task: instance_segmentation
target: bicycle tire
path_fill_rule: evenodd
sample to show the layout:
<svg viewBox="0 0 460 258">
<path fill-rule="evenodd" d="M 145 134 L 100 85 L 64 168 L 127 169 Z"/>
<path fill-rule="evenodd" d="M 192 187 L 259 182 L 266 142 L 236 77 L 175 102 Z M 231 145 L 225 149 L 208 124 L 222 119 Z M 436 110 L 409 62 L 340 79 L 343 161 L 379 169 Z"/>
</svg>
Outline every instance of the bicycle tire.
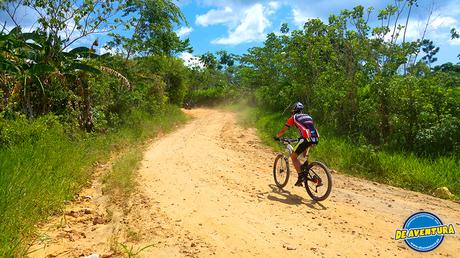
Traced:
<svg viewBox="0 0 460 258">
<path fill-rule="evenodd" d="M 326 191 L 323 195 L 319 196 L 318 196 L 313 192 L 308 183 L 310 181 L 307 176 L 305 179 L 304 184 L 307 192 L 310 197 L 315 201 L 323 201 L 328 198 L 331 192 L 332 188 L 332 182 L 333 184 L 331 172 L 328 167 L 324 164 L 318 161 L 312 161 L 308 166 L 307 170 L 310 176 L 310 171 L 313 167 L 317 166 L 324 170 L 325 174 L 326 174 L 327 182 L 328 183 Z M 323 178 L 320 179 L 324 180 Z"/>
<path fill-rule="evenodd" d="M 282 189 L 283 188 L 287 185 L 289 178 L 290 174 L 289 163 L 288 159 L 282 154 L 278 154 L 275 159 L 273 167 L 273 172 L 274 180 L 277 186 Z M 278 171 L 277 166 L 279 161 L 281 165 L 282 165 L 284 161 L 285 169 L 286 171 Z M 280 181 L 281 178 L 277 178 L 279 177 L 277 172 L 283 173 L 285 172 L 285 177 L 284 181 Z"/>
</svg>

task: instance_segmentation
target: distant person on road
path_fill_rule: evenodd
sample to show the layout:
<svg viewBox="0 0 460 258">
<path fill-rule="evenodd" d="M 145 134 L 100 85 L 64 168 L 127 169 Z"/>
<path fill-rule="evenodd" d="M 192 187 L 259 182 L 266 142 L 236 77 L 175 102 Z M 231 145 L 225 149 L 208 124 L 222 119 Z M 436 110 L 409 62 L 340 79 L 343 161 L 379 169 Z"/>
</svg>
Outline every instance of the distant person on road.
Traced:
<svg viewBox="0 0 460 258">
<path fill-rule="evenodd" d="M 302 184 L 304 180 L 304 175 L 301 171 L 301 166 L 300 161 L 296 158 L 303 153 L 307 155 L 309 154 L 304 152 L 306 152 L 310 146 L 317 144 L 319 139 L 319 134 L 314 125 L 313 119 L 310 115 L 302 113 L 304 106 L 301 102 L 296 102 L 293 106 L 291 110 L 291 116 L 287 121 L 284 127 L 280 130 L 274 140 L 279 140 L 289 128 L 290 126 L 295 125 L 299 132 L 300 136 L 298 144 L 294 147 L 294 151 L 292 153 L 291 158 L 295 168 L 298 174 L 298 179 L 295 185 L 298 186 L 303 186 Z"/>
<path fill-rule="evenodd" d="M 192 107 L 192 100 L 190 99 L 186 101 L 184 106 L 186 110 L 187 109 L 191 109 Z"/>
</svg>

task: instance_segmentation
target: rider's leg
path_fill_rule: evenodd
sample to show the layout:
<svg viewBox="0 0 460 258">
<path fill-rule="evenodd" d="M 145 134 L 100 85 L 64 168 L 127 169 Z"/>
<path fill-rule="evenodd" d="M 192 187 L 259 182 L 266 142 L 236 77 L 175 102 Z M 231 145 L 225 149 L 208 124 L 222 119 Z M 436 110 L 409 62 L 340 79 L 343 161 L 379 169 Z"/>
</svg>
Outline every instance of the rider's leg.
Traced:
<svg viewBox="0 0 460 258">
<path fill-rule="evenodd" d="M 303 175 L 301 173 L 301 166 L 300 162 L 297 157 L 298 157 L 298 154 L 295 152 L 294 151 L 291 155 L 291 159 L 298 174 L 298 178 L 295 184 L 295 186 L 303 186 Z"/>
<path fill-rule="evenodd" d="M 311 145 L 309 145 L 302 154 L 305 158 L 305 160 L 304 164 L 301 164 L 301 166 L 305 166 L 308 165 L 309 152 L 311 148 Z"/>
<path fill-rule="evenodd" d="M 302 171 L 301 167 L 302 165 L 298 159 L 299 154 L 300 155 L 303 155 L 308 158 L 308 150 L 310 146 L 310 145 L 305 139 L 301 139 L 298 144 L 294 147 L 294 150 L 292 154 L 291 153 L 291 158 L 295 167 L 297 172 L 299 173 Z"/>
<path fill-rule="evenodd" d="M 298 174 L 299 173 L 301 172 L 301 168 L 300 167 L 301 165 L 299 160 L 297 159 L 298 155 L 296 152 L 293 152 L 291 155 L 291 159 L 295 168 Z"/>
<path fill-rule="evenodd" d="M 302 186 L 304 176 L 301 171 L 301 164 L 297 157 L 303 154 L 308 144 L 305 140 L 306 139 L 301 139 L 294 149 L 294 151 L 291 155 L 291 158 L 293 162 L 295 168 L 298 173 L 298 179 L 296 183 L 294 184 L 297 186 Z"/>
</svg>

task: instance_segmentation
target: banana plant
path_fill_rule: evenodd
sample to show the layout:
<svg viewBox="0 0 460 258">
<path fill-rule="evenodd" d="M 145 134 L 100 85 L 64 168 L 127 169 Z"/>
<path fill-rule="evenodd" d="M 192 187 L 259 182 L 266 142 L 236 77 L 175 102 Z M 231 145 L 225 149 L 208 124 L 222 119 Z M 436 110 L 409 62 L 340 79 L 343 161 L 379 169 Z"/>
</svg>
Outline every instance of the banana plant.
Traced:
<svg viewBox="0 0 460 258">
<path fill-rule="evenodd" d="M 90 131 L 92 127 L 90 96 L 86 81 L 89 75 L 100 73 L 99 69 L 86 63 L 88 59 L 100 58 L 92 48 L 80 47 L 67 51 L 63 51 L 62 44 L 56 44 L 60 39 L 44 31 L 39 30 L 29 33 L 22 33 L 20 27 L 16 27 L 7 34 L 0 34 L 0 66 L 2 71 L 0 75 L 0 88 L 3 93 L 3 104 L 0 108 L 4 109 L 16 102 L 19 108 L 30 117 L 38 114 L 42 114 L 53 111 L 53 103 L 47 91 L 49 87 L 55 87 L 58 83 L 61 90 L 72 93 L 80 103 L 76 103 L 81 114 L 80 125 Z"/>
</svg>

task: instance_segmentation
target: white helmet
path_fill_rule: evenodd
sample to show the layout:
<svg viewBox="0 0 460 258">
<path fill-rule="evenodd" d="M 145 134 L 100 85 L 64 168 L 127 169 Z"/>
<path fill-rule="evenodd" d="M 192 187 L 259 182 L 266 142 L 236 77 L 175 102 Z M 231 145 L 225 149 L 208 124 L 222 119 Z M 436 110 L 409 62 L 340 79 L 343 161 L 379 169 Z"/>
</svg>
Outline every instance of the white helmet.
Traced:
<svg viewBox="0 0 460 258">
<path fill-rule="evenodd" d="M 292 108 L 291 112 L 294 113 L 299 113 L 303 110 L 304 106 L 301 102 L 296 102 L 292 107 Z"/>
</svg>

